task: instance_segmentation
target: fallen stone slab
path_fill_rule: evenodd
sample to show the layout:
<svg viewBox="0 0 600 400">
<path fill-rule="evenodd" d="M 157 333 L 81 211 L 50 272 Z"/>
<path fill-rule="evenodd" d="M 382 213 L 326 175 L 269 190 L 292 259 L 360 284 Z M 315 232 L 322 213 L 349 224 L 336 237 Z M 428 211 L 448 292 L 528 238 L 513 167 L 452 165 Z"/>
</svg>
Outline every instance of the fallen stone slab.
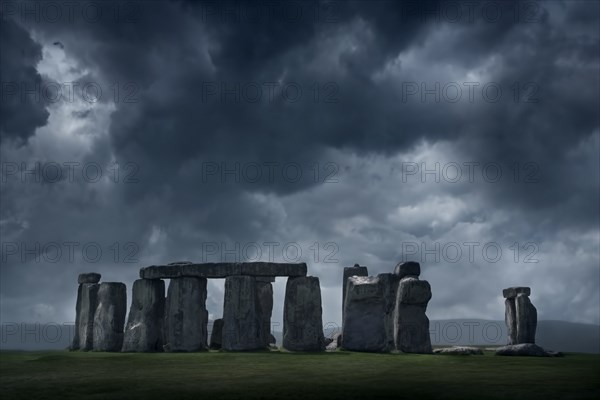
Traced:
<svg viewBox="0 0 600 400">
<path fill-rule="evenodd" d="M 509 345 L 497 348 L 495 354 L 499 356 L 530 356 L 543 357 L 558 356 L 562 356 L 562 353 L 558 352 L 544 350 L 543 348 L 535 344 L 531 343 L 521 343 L 523 344 Z"/>
<path fill-rule="evenodd" d="M 90 283 L 97 283 L 99 282 L 101 278 L 101 274 L 91 272 L 93 273 L 85 273 L 79 274 L 78 278 L 78 282 L 79 284 Z"/>
<path fill-rule="evenodd" d="M 99 285 L 97 296 L 97 305 L 94 316 L 93 329 L 93 351 L 100 351 L 115 352 L 121 351 L 123 343 L 125 318 L 127 305 L 126 288 L 125 283 L 115 282 L 104 282 Z"/>
<path fill-rule="evenodd" d="M 434 349 L 433 352 L 434 354 L 453 355 L 482 355 L 485 353 L 480 348 L 465 346 L 453 346 L 451 347 Z"/>
<path fill-rule="evenodd" d="M 265 277 L 271 279 L 276 276 L 285 276 L 289 277 L 298 276 L 306 276 L 307 272 L 307 267 L 306 263 L 280 263 L 262 262 L 240 263 L 198 263 L 179 262 L 171 264 L 145 267 L 140 269 L 140 277 L 144 279 L 169 279 L 183 277 L 224 278 L 231 276 L 247 275 Z"/>
<path fill-rule="evenodd" d="M 139 279 L 134 282 L 132 292 L 132 300 L 127 323 L 125 328 L 122 352 L 158 352 L 163 351 L 164 323 L 165 295 L 165 285 L 163 280 L 155 280 Z"/>
<path fill-rule="evenodd" d="M 531 293 L 531 288 L 529 287 L 512 287 L 504 289 L 503 290 L 503 297 L 506 298 L 514 298 L 518 296 L 516 295 L 523 294 L 529 296 Z"/>
</svg>

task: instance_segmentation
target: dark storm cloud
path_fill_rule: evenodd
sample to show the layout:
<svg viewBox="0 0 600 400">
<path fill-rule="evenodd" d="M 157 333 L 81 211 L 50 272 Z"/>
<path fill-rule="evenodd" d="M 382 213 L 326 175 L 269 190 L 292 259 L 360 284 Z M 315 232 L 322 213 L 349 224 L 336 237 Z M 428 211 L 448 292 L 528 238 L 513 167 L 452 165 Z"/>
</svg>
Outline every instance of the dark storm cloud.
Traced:
<svg viewBox="0 0 600 400">
<path fill-rule="evenodd" d="M 81 161 L 100 163 L 105 169 L 113 158 L 122 165 L 134 165 L 137 183 L 115 184 L 4 185 L 1 230 L 13 240 L 46 242 L 51 238 L 103 244 L 137 242 L 142 263 L 201 259 L 201 243 L 297 241 L 339 244 L 339 263 L 312 263 L 310 272 L 321 277 L 326 308 L 338 310 L 340 270 L 356 261 L 371 266 L 370 273 L 390 271 L 403 255 L 399 243 L 406 241 L 495 240 L 504 243 L 532 240 L 545 245 L 544 255 L 556 259 L 574 253 L 580 268 L 571 282 L 572 271 L 551 266 L 531 272 L 509 262 L 490 268 L 442 263 L 428 270 L 427 277 L 438 288 L 431 307 L 457 316 L 467 308 L 462 292 L 469 290 L 481 316 L 492 315 L 497 301 L 482 282 L 536 284 L 540 294 L 550 295 L 560 280 L 576 286 L 576 280 L 591 282 L 598 277 L 590 247 L 598 220 L 598 157 L 599 61 L 598 4 L 594 2 L 538 2 L 534 18 L 515 17 L 523 2 L 477 2 L 473 19 L 435 16 L 444 3 L 370 2 L 279 2 L 273 15 L 264 13 L 256 20 L 242 16 L 251 3 L 152 2 L 139 3 L 124 14 L 131 18 L 113 19 L 119 3 L 103 2 L 103 17 L 92 23 L 81 17 L 60 22 L 22 20 L 17 13 L 11 29 L 24 32 L 39 60 L 40 48 L 19 25 L 47 46 L 59 40 L 71 68 L 81 71 L 78 82 L 96 82 L 105 92 L 101 105 L 112 103 L 115 85 L 122 90 L 108 121 L 95 120 L 97 111 L 78 109 L 56 119 L 67 125 L 74 121 L 100 126 L 107 134 L 90 134 Z M 430 170 L 436 162 L 498 163 L 504 173 L 500 181 L 429 185 L 418 180 L 400 181 L 401 161 L 416 162 L 423 158 Z M 104 263 L 68 263 L 61 275 L 59 265 L 50 265 L 52 292 L 71 293 L 73 273 L 95 268 L 112 280 L 133 281 L 138 264 Z M 24 298 L 42 264 L 12 260 L 3 266 L 2 299 Z M 21 107 L 13 115 L 31 125 L 16 131 L 20 137 L 32 136 L 34 128 L 46 124 Z M 589 297 L 576 318 L 598 322 L 593 286 L 582 289 Z M 33 147 L 26 150 L 3 149 L 3 158 L 13 161 L 40 159 Z M 301 167 L 302 177 L 297 181 L 282 178 L 282 166 L 293 164 Z M 262 166 L 263 178 L 256 182 L 239 176 L 245 167 Z M 489 4 L 501 6 L 503 17 L 494 22 L 480 11 Z M 441 89 L 452 83 L 463 89 L 461 100 L 454 103 Z M 335 163 L 337 183 L 323 183 L 326 162 Z M 570 318 L 558 302 L 548 300 L 549 316 Z M 502 96 L 495 102 L 481 88 L 490 83 L 502 88 Z M 59 146 L 43 151 L 44 159 L 65 158 Z M 45 303 L 53 296 L 42 290 L 31 303 Z M 537 182 L 522 182 L 532 164 Z M 301 18 L 288 17 L 300 3 L 304 10 Z M 469 101 L 467 82 L 475 83 L 474 101 Z M 237 168 L 236 172 L 224 183 L 220 172 Z M 267 164 L 275 166 L 275 180 L 267 179 Z M 438 83 L 441 90 L 422 96 L 422 87 L 434 89 Z M 512 178 L 515 162 L 521 174 L 516 184 Z M 300 99 L 291 99 L 297 86 L 303 91 Z M 319 163 L 320 178 L 314 179 L 314 163 Z M 453 289 L 446 281 L 463 276 Z M 12 65 L 2 54 L 2 71 Z M 553 253 L 556 244 L 564 244 L 563 253 Z M 63 296 L 53 304 L 71 304 Z M 538 283 L 534 277 L 542 274 L 548 280 Z M 48 133 L 40 129 L 37 140 Z M 287 98 L 280 88 L 289 87 Z"/>
<path fill-rule="evenodd" d="M 34 134 L 36 128 L 45 125 L 49 115 L 39 89 L 42 84 L 42 78 L 36 69 L 36 65 L 42 57 L 40 45 L 32 40 L 29 33 L 10 19 L 3 19 L 0 24 L 0 54 L 2 58 L 0 65 L 0 74 L 2 82 L 2 98 L 0 104 L 0 132 L 3 140 L 10 139 L 16 139 L 21 143 Z"/>
</svg>

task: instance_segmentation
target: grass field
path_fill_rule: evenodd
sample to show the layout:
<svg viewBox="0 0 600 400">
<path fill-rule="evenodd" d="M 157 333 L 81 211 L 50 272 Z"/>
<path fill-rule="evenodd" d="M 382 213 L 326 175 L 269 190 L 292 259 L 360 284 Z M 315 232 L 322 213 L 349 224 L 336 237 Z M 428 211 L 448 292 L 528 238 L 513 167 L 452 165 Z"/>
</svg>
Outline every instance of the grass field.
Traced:
<svg viewBox="0 0 600 400">
<path fill-rule="evenodd" d="M 266 399 L 303 399 L 320 398 L 359 399 L 378 398 L 543 399 L 600 398 L 600 355 L 568 354 L 562 358 L 499 357 L 487 352 L 484 356 L 459 356 L 355 353 L 341 351 L 315 354 L 275 352 L 253 353 L 160 353 L 156 354 L 84 353 L 62 351 L 42 352 L 0 352 L 1 399 L 104 399 L 109 398 L 132 399 L 236 399 L 243 398 Z"/>
</svg>

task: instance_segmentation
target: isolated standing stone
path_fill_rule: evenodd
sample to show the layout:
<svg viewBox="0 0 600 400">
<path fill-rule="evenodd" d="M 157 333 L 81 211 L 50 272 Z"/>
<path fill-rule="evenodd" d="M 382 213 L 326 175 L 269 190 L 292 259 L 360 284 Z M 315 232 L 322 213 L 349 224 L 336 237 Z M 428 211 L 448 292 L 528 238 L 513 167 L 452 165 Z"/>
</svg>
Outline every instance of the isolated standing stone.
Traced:
<svg viewBox="0 0 600 400">
<path fill-rule="evenodd" d="M 430 340 L 429 327 L 429 320 L 425 314 L 428 302 L 431 298 L 431 289 L 428 281 L 422 281 L 415 277 L 409 275 L 400 280 L 396 298 L 395 319 L 395 338 L 396 348 L 401 351 L 407 353 L 431 353 L 432 349 Z"/>
<path fill-rule="evenodd" d="M 503 290 L 503 296 L 506 298 L 505 303 L 505 320 L 508 330 L 508 345 L 513 345 L 527 343 L 535 343 L 535 339 L 537 324 L 537 310 L 531 303 L 529 296 L 532 290 L 528 287 L 512 287 Z"/>
<path fill-rule="evenodd" d="M 323 332 L 321 294 L 319 281 L 318 277 L 306 276 L 308 277 L 300 277 L 288 278 L 286 288 L 284 308 L 283 335 L 283 347 L 288 350 L 295 351 L 325 351 L 325 341 Z"/>
<path fill-rule="evenodd" d="M 386 323 L 386 317 L 387 299 L 384 299 L 383 286 L 381 277 L 368 277 L 352 276 L 348 278 L 342 337 L 342 347 L 348 350 L 374 352 L 386 352 L 391 350 Z"/>
<path fill-rule="evenodd" d="M 150 352 L 163 351 L 165 295 L 165 285 L 163 280 L 153 280 L 139 279 L 134 282 L 132 292 L 132 301 L 127 323 L 124 334 L 124 339 L 122 351 L 127 352 Z"/>
<path fill-rule="evenodd" d="M 267 347 L 271 342 L 271 320 L 273 305 L 273 288 L 271 283 L 264 281 L 259 278 L 256 278 L 256 294 L 258 302 L 259 312 L 261 318 L 261 333 L 264 346 Z"/>
<path fill-rule="evenodd" d="M 256 288 L 256 278 L 248 275 L 228 276 L 225 281 L 225 288 L 223 318 L 224 322 L 222 340 L 222 349 L 227 350 L 237 351 L 263 349 L 266 347 L 262 329 L 263 321 L 260 309 Z"/>
<path fill-rule="evenodd" d="M 202 351 L 207 349 L 207 333 L 208 313 L 206 309 L 207 285 L 207 279 L 196 277 L 183 277 L 171 279 L 168 289 L 165 310 L 165 350 L 173 352 L 185 352 Z"/>
<path fill-rule="evenodd" d="M 223 319 L 215 319 L 213 324 L 210 341 L 210 349 L 214 350 L 218 350 L 222 348 L 222 343 L 223 323 Z"/>
<path fill-rule="evenodd" d="M 348 281 L 348 278 L 352 276 L 368 276 L 368 271 L 366 266 L 359 266 L 359 264 L 356 264 L 352 267 L 345 267 L 343 273 L 343 278 L 342 287 L 343 291 L 342 304 L 342 321 L 343 319 L 345 305 Z"/>
<path fill-rule="evenodd" d="M 127 300 L 126 295 L 126 288 L 125 284 L 118 282 L 104 282 L 99 285 L 97 296 L 97 305 L 94 316 L 93 329 L 93 351 L 120 351 L 123 344 L 123 332 L 125 320 Z"/>
<path fill-rule="evenodd" d="M 93 335 L 94 315 L 97 304 L 97 297 L 99 285 L 96 283 L 81 283 L 78 288 L 78 292 L 76 308 L 75 334 L 71 348 L 73 350 L 79 350 L 88 351 L 93 349 Z"/>
</svg>

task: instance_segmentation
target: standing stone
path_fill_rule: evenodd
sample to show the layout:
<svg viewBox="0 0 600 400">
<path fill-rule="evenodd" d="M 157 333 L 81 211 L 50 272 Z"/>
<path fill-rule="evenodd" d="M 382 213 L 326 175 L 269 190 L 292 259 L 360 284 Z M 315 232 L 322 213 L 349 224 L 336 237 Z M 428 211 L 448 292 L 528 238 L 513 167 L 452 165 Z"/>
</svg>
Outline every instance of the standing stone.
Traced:
<svg viewBox="0 0 600 400">
<path fill-rule="evenodd" d="M 209 348 L 213 350 L 218 350 L 222 348 L 222 343 L 223 323 L 223 319 L 216 319 L 213 323 L 212 331 L 211 333 L 210 344 Z"/>
<path fill-rule="evenodd" d="M 125 284 L 118 282 L 104 282 L 99 285 L 97 296 L 97 305 L 94 316 L 93 329 L 93 351 L 120 351 L 123 344 L 123 332 L 125 320 L 127 300 L 126 295 L 126 288 Z"/>
<path fill-rule="evenodd" d="M 395 339 L 396 349 L 406 353 L 432 353 L 429 330 L 429 320 L 426 315 L 427 304 L 431 298 L 431 289 L 428 282 L 420 280 L 413 275 L 409 274 L 400 280 L 396 298 L 395 319 Z"/>
<path fill-rule="evenodd" d="M 76 308 L 76 314 L 75 333 L 72 346 L 73 350 L 91 351 L 93 347 L 93 339 L 94 333 L 93 329 L 94 323 L 94 316 L 97 305 L 97 298 L 99 286 L 97 283 L 81 283 L 78 288 L 78 294 Z"/>
<path fill-rule="evenodd" d="M 125 329 L 123 346 L 122 351 L 127 352 L 152 352 L 163 351 L 163 335 L 165 300 L 165 286 L 163 280 L 153 280 L 139 279 L 134 282 L 132 292 L 132 301 L 127 324 Z"/>
<path fill-rule="evenodd" d="M 399 282 L 400 280 L 396 274 L 388 273 L 384 273 L 378 275 L 380 289 L 382 294 L 384 315 L 384 328 L 385 328 L 387 344 L 384 351 L 392 351 L 395 347 L 395 325 L 394 321 L 395 317 L 395 311 L 396 299 Z"/>
<path fill-rule="evenodd" d="M 257 294 L 256 286 L 256 278 L 248 275 L 236 275 L 227 277 L 225 281 L 225 288 L 223 318 L 224 322 L 222 340 L 222 348 L 225 350 L 238 351 L 262 349 L 266 347 L 262 328 L 263 320 L 260 314 L 260 307 Z"/>
<path fill-rule="evenodd" d="M 388 283 L 386 278 L 378 277 L 370 277 L 350 276 L 348 280 L 342 334 L 342 347 L 347 350 L 373 352 L 386 352 L 391 350 L 388 326 L 386 320 L 386 313 L 388 305 L 388 299 L 384 299 L 384 289 Z"/>
<path fill-rule="evenodd" d="M 271 320 L 273 305 L 273 288 L 271 282 L 264 281 L 259 278 L 256 278 L 256 294 L 258 302 L 259 312 L 261 316 L 261 334 L 264 347 L 268 347 L 271 341 Z"/>
<path fill-rule="evenodd" d="M 198 277 L 181 277 L 171 279 L 168 289 L 165 310 L 165 323 L 164 327 L 165 333 L 165 351 L 179 352 L 207 351 L 207 333 L 208 313 L 206 309 L 207 287 L 207 279 Z"/>
<path fill-rule="evenodd" d="M 516 313 L 515 298 L 507 298 L 505 301 L 505 321 L 507 328 L 508 345 L 518 344 L 517 335 L 517 328 Z"/>
<path fill-rule="evenodd" d="M 346 297 L 347 288 L 348 282 L 348 278 L 352 276 L 368 276 L 368 271 L 366 266 L 361 266 L 358 264 L 356 264 L 352 267 L 345 267 L 343 273 L 343 278 L 342 287 L 343 291 L 342 304 L 342 322 L 344 318 L 344 313 Z"/>
<path fill-rule="evenodd" d="M 535 343 L 535 339 L 537 323 L 537 310 L 531 303 L 529 296 L 532 290 L 528 287 L 511 287 L 503 290 L 503 297 L 505 297 L 505 320 L 508 330 L 508 345 L 513 345 L 527 343 Z"/>
<path fill-rule="evenodd" d="M 535 343 L 535 339 L 537 322 L 537 311 L 531 302 L 528 296 L 524 294 L 518 294 L 515 301 L 517 321 L 517 343 Z"/>
<path fill-rule="evenodd" d="M 283 347 L 288 350 L 293 351 L 325 351 L 325 340 L 323 332 L 321 294 L 319 281 L 318 277 L 306 276 L 308 277 L 293 277 L 288 278 L 286 288 L 284 308 L 283 335 Z"/>
</svg>

